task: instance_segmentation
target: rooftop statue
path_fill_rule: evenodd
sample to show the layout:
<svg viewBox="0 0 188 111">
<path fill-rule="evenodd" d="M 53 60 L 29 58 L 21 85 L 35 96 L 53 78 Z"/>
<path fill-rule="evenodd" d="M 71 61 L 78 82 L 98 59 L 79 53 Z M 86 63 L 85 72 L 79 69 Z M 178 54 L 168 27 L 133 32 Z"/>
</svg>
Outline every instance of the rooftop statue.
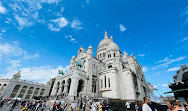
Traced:
<svg viewBox="0 0 188 111">
<path fill-rule="evenodd" d="M 59 75 L 62 75 L 63 77 L 64 73 L 63 70 L 58 70 Z"/>
<path fill-rule="evenodd" d="M 83 67 L 83 63 L 82 65 L 81 61 L 77 60 L 77 62 L 75 59 L 76 66 L 82 68 Z"/>
</svg>

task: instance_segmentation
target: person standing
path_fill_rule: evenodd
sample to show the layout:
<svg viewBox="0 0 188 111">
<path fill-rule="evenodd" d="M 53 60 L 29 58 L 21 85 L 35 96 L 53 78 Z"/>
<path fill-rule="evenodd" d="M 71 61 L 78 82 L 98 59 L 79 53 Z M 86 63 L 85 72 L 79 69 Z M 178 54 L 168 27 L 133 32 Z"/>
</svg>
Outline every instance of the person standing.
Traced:
<svg viewBox="0 0 188 111">
<path fill-rule="evenodd" d="M 131 104 L 128 100 L 126 103 L 126 107 L 128 111 L 130 111 L 130 104 Z"/>
<path fill-rule="evenodd" d="M 102 104 L 100 102 L 99 107 L 99 111 L 102 111 Z"/>
<path fill-rule="evenodd" d="M 152 110 L 149 106 L 148 104 L 150 103 L 150 98 L 146 96 L 147 97 L 142 98 L 144 99 L 144 103 L 142 109 L 142 111 L 152 111 Z"/>
<path fill-rule="evenodd" d="M 44 111 L 46 107 L 46 102 L 44 100 L 42 103 L 41 111 Z"/>
<path fill-rule="evenodd" d="M 181 106 L 180 101 L 178 100 L 176 100 L 176 109 L 182 111 L 186 111 L 185 107 Z"/>
<path fill-rule="evenodd" d="M 92 106 L 92 111 L 97 111 L 97 105 L 95 101 L 93 101 Z"/>
<path fill-rule="evenodd" d="M 166 102 L 169 109 L 166 111 L 178 111 L 175 107 L 173 102 L 172 101 L 168 101 Z"/>
</svg>

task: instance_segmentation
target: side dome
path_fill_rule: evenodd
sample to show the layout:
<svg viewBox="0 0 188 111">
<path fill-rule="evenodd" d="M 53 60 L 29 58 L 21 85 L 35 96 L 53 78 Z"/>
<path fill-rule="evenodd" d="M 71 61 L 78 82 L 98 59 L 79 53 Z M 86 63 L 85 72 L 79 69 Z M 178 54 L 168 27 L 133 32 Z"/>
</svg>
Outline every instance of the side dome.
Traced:
<svg viewBox="0 0 188 111">
<path fill-rule="evenodd" d="M 107 46 L 107 50 L 112 50 L 110 49 L 115 50 L 120 50 L 118 45 L 116 43 L 112 42 Z"/>
</svg>

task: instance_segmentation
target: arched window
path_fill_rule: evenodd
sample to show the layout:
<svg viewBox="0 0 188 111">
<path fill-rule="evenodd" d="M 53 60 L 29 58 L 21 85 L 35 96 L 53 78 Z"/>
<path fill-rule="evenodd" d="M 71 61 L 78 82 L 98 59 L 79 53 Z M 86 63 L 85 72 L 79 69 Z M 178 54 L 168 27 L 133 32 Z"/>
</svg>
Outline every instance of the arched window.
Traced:
<svg viewBox="0 0 188 111">
<path fill-rule="evenodd" d="M 105 89 L 106 87 L 106 75 L 105 77 Z"/>
<path fill-rule="evenodd" d="M 110 86 L 110 78 L 108 78 L 109 88 Z"/>
<path fill-rule="evenodd" d="M 102 58 L 102 54 L 100 54 L 100 58 Z"/>
<path fill-rule="evenodd" d="M 45 91 L 45 89 L 42 89 L 40 93 L 40 96 L 44 96 L 43 95 Z"/>
<path fill-rule="evenodd" d="M 21 91 L 20 92 L 19 96 L 18 97 L 22 98 L 26 91 L 27 87 L 28 86 L 23 86 Z"/>
<path fill-rule="evenodd" d="M 5 89 L 7 85 L 8 84 L 5 84 L 1 87 L 0 92 L 0 96 L 2 94 Z"/>
<path fill-rule="evenodd" d="M 112 65 L 108 65 L 108 69 L 112 68 Z"/>
<path fill-rule="evenodd" d="M 13 90 L 10 96 L 10 97 L 14 98 L 16 95 L 20 87 L 20 85 L 16 85 Z"/>
<path fill-rule="evenodd" d="M 105 57 L 105 53 L 103 53 L 103 57 Z"/>
<path fill-rule="evenodd" d="M 99 60 L 99 56 L 98 54 L 98 58 Z"/>
<path fill-rule="evenodd" d="M 37 96 L 39 91 L 39 88 L 36 88 L 34 94 L 34 96 Z"/>
</svg>

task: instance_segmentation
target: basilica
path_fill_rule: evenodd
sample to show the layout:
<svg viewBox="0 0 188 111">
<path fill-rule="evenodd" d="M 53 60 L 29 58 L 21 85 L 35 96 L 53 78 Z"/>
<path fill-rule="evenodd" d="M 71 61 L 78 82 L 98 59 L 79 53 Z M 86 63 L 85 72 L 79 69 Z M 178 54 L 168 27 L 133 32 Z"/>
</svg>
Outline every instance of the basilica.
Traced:
<svg viewBox="0 0 188 111">
<path fill-rule="evenodd" d="M 114 41 L 112 35 L 109 39 L 107 32 L 105 32 L 103 41 L 102 39 L 97 47 L 96 58 L 93 54 L 93 49 L 91 45 L 86 49 L 81 46 L 76 57 L 74 55 L 70 61 L 68 73 L 64 74 L 60 70 L 52 89 L 51 96 L 60 96 L 66 94 L 70 97 L 81 96 L 88 96 L 96 98 L 122 99 L 123 100 L 142 100 L 144 96 L 149 96 L 149 89 L 145 79 L 141 64 L 140 65 L 133 55 L 134 54 L 128 55 L 124 50 L 123 55 L 119 47 Z"/>
</svg>

